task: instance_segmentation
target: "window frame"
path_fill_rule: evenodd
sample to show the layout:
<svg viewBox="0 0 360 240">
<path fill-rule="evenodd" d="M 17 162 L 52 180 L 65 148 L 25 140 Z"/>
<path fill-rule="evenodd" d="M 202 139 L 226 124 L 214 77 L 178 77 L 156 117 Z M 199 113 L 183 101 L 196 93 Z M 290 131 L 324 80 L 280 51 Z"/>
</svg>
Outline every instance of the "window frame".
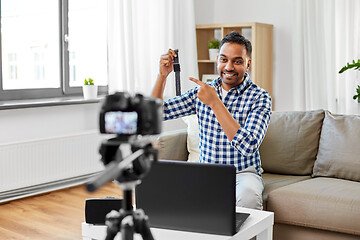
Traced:
<svg viewBox="0 0 360 240">
<path fill-rule="evenodd" d="M 69 56 L 67 36 L 68 36 L 68 0 L 58 0 L 59 22 L 59 27 L 58 25 L 59 33 L 59 40 L 60 44 L 59 48 L 60 54 L 60 87 L 58 88 L 25 89 L 19 89 L 3 90 L 3 80 L 2 73 L 3 75 L 2 54 L 2 34 L 0 30 L 0 101 L 13 100 L 36 99 L 53 98 L 57 98 L 73 96 L 82 96 L 82 86 L 75 87 L 71 87 L 69 82 L 70 78 L 69 73 L 70 72 L 69 65 Z M 107 94 L 108 90 L 108 85 L 104 86 L 98 86 L 98 94 Z M 0 1 L 0 19 L 1 17 L 1 0 Z"/>
</svg>

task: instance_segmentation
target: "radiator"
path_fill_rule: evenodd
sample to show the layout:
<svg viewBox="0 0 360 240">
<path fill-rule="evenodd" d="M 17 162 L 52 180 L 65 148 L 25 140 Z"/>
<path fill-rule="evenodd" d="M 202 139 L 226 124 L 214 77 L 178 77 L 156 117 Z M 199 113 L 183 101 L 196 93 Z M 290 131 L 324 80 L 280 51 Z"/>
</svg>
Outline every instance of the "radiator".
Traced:
<svg viewBox="0 0 360 240">
<path fill-rule="evenodd" d="M 90 177 L 104 169 L 104 167 L 100 160 L 100 156 L 98 152 L 99 147 L 104 137 L 97 132 L 93 131 L 74 135 L 57 137 L 24 142 L 19 142 L 0 145 L 0 202 L 6 201 L 26 196 L 37 194 L 78 184 L 85 181 Z"/>
</svg>

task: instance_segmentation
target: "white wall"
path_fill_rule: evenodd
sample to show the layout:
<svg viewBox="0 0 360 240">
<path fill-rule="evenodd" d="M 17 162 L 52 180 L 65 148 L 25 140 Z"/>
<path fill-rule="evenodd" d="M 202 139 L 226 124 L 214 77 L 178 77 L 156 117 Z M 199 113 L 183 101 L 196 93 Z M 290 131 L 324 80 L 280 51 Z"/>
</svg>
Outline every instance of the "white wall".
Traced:
<svg viewBox="0 0 360 240">
<path fill-rule="evenodd" d="M 3 144 L 15 142 L 21 142 L 56 137 L 78 134 L 91 131 L 96 131 L 98 128 L 98 115 L 100 104 L 94 103 L 89 104 L 70 105 L 62 106 L 41 107 L 33 108 L 18 109 L 4 110 L 0 110 L 0 144 Z"/>
<path fill-rule="evenodd" d="M 273 102 L 274 110 L 279 111 L 293 110 L 294 108 L 292 75 L 292 21 L 293 1 L 285 0 L 254 0 L 250 1 L 240 0 L 194 0 L 195 4 L 196 24 L 234 23 L 243 22 L 258 22 L 272 24 L 274 25 L 274 68 L 273 91 Z"/>
</svg>

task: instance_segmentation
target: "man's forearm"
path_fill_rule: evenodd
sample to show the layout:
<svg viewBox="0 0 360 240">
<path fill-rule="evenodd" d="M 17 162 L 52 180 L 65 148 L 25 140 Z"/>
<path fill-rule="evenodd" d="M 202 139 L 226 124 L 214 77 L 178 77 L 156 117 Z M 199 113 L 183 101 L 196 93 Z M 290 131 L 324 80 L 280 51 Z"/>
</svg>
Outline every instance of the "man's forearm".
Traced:
<svg viewBox="0 0 360 240">
<path fill-rule="evenodd" d="M 166 81 L 166 77 L 163 76 L 159 74 L 156 82 L 151 95 L 156 98 L 163 99 L 163 95 L 165 87 Z"/>
<path fill-rule="evenodd" d="M 220 101 L 215 104 L 211 106 L 212 109 L 216 117 L 227 137 L 229 141 L 232 141 L 235 135 L 241 126 L 234 118 L 222 103 L 221 101 Z"/>
</svg>

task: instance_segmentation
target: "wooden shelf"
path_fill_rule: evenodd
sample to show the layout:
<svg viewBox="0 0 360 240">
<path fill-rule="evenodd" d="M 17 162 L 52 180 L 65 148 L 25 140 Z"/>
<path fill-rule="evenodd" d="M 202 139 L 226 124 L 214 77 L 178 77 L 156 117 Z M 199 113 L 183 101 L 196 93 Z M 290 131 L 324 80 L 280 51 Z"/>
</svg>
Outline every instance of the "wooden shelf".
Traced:
<svg viewBox="0 0 360 240">
<path fill-rule="evenodd" d="M 198 60 L 198 63 L 216 63 L 216 60 Z"/>
<path fill-rule="evenodd" d="M 228 23 L 226 24 L 216 24 L 198 25 L 196 26 L 197 46 L 198 65 L 199 73 L 199 79 L 202 79 L 202 74 L 212 74 L 216 73 L 216 61 L 210 60 L 207 46 L 209 40 L 216 38 L 220 40 L 227 34 L 233 31 L 237 31 L 251 41 L 252 45 L 252 57 L 251 55 L 252 63 L 249 73 L 253 82 L 268 91 L 272 96 L 273 82 L 273 25 L 261 23 Z"/>
</svg>

